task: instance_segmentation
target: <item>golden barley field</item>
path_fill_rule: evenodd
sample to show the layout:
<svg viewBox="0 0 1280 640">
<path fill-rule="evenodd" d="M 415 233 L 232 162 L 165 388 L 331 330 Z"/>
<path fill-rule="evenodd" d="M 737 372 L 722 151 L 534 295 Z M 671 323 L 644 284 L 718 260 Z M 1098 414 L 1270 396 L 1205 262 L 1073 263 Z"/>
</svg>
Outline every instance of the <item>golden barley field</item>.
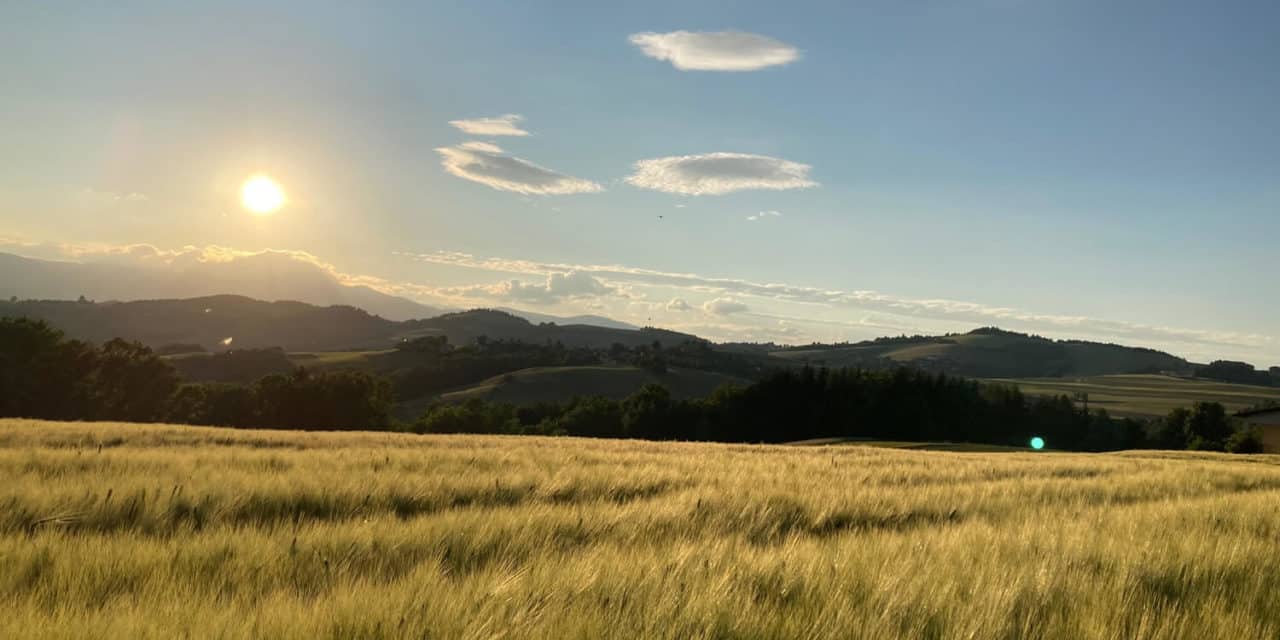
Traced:
<svg viewBox="0 0 1280 640">
<path fill-rule="evenodd" d="M 1146 452 L 1111 454 L 965 453 L 844 446 L 781 447 L 542 438 L 249 431 L 154 425 L 0 421 L 0 638 L 1008 638 L 1280 638 L 1280 457 Z"/>
</svg>

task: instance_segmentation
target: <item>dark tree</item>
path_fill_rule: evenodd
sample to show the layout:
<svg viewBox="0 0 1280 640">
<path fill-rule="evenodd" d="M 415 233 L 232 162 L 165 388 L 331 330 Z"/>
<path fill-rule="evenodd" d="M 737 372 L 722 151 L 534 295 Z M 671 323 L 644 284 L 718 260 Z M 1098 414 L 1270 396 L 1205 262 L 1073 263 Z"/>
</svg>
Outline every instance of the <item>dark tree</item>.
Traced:
<svg viewBox="0 0 1280 640">
<path fill-rule="evenodd" d="M 172 367 L 141 343 L 114 339 L 101 346 L 94 378 L 94 401 L 97 406 L 98 415 L 101 419 L 143 422 L 156 420 L 165 413 L 168 401 L 178 385 L 178 378 Z"/>
<path fill-rule="evenodd" d="M 92 404 L 91 376 L 97 364 L 97 353 L 87 344 L 77 341 L 64 341 L 62 333 L 44 322 L 22 318 L 0 318 L 0 415 L 52 419 L 84 419 L 93 417 Z"/>
<path fill-rule="evenodd" d="M 673 402 L 669 391 L 664 387 L 654 384 L 647 384 L 621 402 L 622 432 L 629 437 L 648 439 L 671 439 L 679 437 L 679 426 L 672 418 Z"/>
<path fill-rule="evenodd" d="M 1193 407 L 1187 424 L 1188 442 L 1188 447 L 1192 449 L 1222 451 L 1234 430 L 1234 425 L 1226 413 L 1225 407 L 1219 403 L 1213 402 L 1198 402 Z"/>
</svg>

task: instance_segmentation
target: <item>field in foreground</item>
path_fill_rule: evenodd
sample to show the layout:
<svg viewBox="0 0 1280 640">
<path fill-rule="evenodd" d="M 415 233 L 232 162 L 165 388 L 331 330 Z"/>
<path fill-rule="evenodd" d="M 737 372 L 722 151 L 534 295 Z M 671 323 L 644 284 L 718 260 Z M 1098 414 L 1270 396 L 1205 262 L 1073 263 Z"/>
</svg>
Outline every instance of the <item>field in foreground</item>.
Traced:
<svg viewBox="0 0 1280 640">
<path fill-rule="evenodd" d="M 0 429 L 0 637 L 571 638 L 1275 638 L 1280 632 L 1280 457 L 1153 452 L 1114 454 L 959 453 L 862 447 L 771 447 L 540 438 L 293 433 L 123 424 L 68 424 L 8 420 Z"/>
<path fill-rule="evenodd" d="M 1172 376 L 1131 374 L 1068 378 L 1042 378 L 998 379 L 993 381 L 1014 383 L 1025 393 L 1032 395 L 1074 395 L 1080 393 L 1088 393 L 1090 409 L 1104 409 L 1116 416 L 1151 417 L 1164 416 L 1175 408 L 1192 406 L 1195 402 L 1219 402 L 1232 412 L 1266 402 L 1280 402 L 1280 388 L 1228 383 L 1210 380 L 1181 378 Z"/>
</svg>

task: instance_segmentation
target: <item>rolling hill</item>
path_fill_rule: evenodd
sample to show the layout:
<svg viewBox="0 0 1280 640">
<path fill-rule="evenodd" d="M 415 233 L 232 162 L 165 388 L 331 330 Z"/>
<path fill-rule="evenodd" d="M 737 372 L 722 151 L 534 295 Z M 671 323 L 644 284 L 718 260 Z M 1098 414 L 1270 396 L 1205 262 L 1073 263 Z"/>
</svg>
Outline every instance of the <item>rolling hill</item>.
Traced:
<svg viewBox="0 0 1280 640">
<path fill-rule="evenodd" d="M 407 335 L 417 336 L 430 335 L 445 335 L 451 344 L 459 345 L 468 344 L 483 336 L 492 339 L 518 340 L 526 342 L 559 342 L 568 347 L 606 348 L 617 342 L 629 347 L 651 344 L 656 341 L 667 347 L 689 341 L 703 341 L 695 335 L 654 328 L 631 329 L 596 326 L 581 324 L 534 324 L 509 312 L 491 309 L 474 309 L 467 311 L 447 314 L 424 320 L 407 321 L 402 325 Z"/>
<path fill-rule="evenodd" d="M 1184 359 L 1152 349 L 1074 340 L 1057 340 L 991 328 L 982 328 L 963 334 L 885 338 L 848 345 L 818 345 L 774 350 L 769 353 L 777 358 L 820 366 L 878 368 L 906 366 L 967 376 L 996 378 L 1086 376 L 1129 373 L 1190 372 L 1192 365 Z"/>
<path fill-rule="evenodd" d="M 153 348 L 171 344 L 197 344 L 209 349 L 282 347 L 287 350 L 326 350 L 385 347 L 391 342 L 401 324 L 346 306 L 320 307 L 299 302 L 264 302 L 240 296 L 220 295 L 182 300 L 161 300 L 95 303 L 62 301 L 38 301 L 0 302 L 0 315 L 43 319 L 73 338 L 98 343 L 117 337 L 141 342 Z"/>
<path fill-rule="evenodd" d="M 200 355 L 174 363 L 192 380 L 246 381 L 290 366 L 359 368 L 397 377 L 441 366 L 417 353 L 394 349 L 399 343 L 427 336 L 443 336 L 454 346 L 472 345 L 481 340 L 549 344 L 608 352 L 616 343 L 632 349 L 659 343 L 666 349 L 693 342 L 698 349 L 682 352 L 666 351 L 670 366 L 681 373 L 662 380 L 666 384 L 683 385 L 686 374 L 697 391 L 709 391 L 725 381 L 714 376 L 754 379 L 771 369 L 804 366 L 885 368 L 911 367 L 970 377 L 1016 381 L 1030 393 L 1089 392 L 1094 406 L 1127 415 L 1158 415 L 1201 399 L 1219 401 L 1234 409 L 1271 397 L 1266 389 L 1188 380 L 1196 365 L 1156 350 L 1073 340 L 1056 340 L 986 327 L 962 334 L 884 338 L 853 344 L 782 347 L 775 345 L 714 345 L 689 334 L 651 328 L 631 329 L 572 324 L 533 323 L 506 311 L 482 309 L 450 313 L 424 319 L 393 321 L 350 306 L 319 306 L 298 302 L 266 302 L 239 296 L 221 295 L 187 299 L 126 302 L 0 301 L 0 316 L 25 316 L 47 320 L 73 338 L 99 343 L 119 336 L 152 346 L 195 345 L 216 353 L 234 350 L 281 348 L 284 354 L 245 354 L 244 363 L 205 362 Z M 515 384 L 468 387 L 458 393 L 552 399 L 593 392 L 623 397 L 644 383 L 643 374 L 609 366 L 519 374 Z M 594 357 L 609 365 L 625 365 L 603 352 Z M 1178 377 L 1136 376 L 1134 374 L 1175 373 Z M 471 379 L 481 380 L 498 372 L 491 370 Z M 511 371 L 535 364 L 513 364 Z M 708 377 L 693 380 L 692 370 Z"/>
<path fill-rule="evenodd" d="M 626 329 L 581 325 L 533 324 L 510 313 L 494 310 L 475 310 L 441 315 L 434 318 L 396 322 L 350 306 L 318 306 L 294 301 L 266 302 L 232 294 L 185 299 L 103 303 L 35 300 L 0 301 L 0 316 L 16 316 L 43 319 L 77 339 L 99 343 L 117 337 L 138 341 L 153 347 L 175 344 L 197 344 L 209 349 L 281 347 L 287 351 L 340 351 L 389 348 L 403 340 L 432 335 L 443 335 L 454 345 L 467 345 L 482 337 L 492 340 L 516 340 L 533 343 L 560 342 L 569 347 L 607 348 L 615 343 L 634 346 L 658 343 L 668 346 L 699 339 L 692 335 L 656 329 Z"/>
</svg>

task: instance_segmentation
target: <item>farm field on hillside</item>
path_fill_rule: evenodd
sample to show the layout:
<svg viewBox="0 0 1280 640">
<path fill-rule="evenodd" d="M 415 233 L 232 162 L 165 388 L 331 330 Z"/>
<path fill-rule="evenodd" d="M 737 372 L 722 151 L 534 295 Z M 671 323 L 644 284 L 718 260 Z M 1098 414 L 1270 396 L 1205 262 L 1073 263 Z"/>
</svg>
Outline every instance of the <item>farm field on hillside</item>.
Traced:
<svg viewBox="0 0 1280 640">
<path fill-rule="evenodd" d="M 1159 375 L 1110 375 L 1078 378 L 1046 378 L 1000 379 L 993 381 L 1017 384 L 1027 395 L 1072 395 L 1083 392 L 1088 394 L 1090 409 L 1105 409 L 1114 415 L 1125 416 L 1165 416 L 1170 410 L 1180 407 L 1188 407 L 1199 401 L 1222 403 L 1228 410 L 1234 412 L 1268 400 L 1280 402 L 1280 388 L 1236 384 L 1199 379 L 1190 379 Z"/>
<path fill-rule="evenodd" d="M 493 401 L 523 405 L 541 402 L 562 402 L 574 396 L 602 396 L 614 399 L 621 399 L 635 392 L 647 383 L 659 384 L 668 388 L 674 398 L 707 397 L 719 387 L 728 384 L 747 385 L 747 381 L 720 373 L 690 369 L 671 369 L 661 374 L 630 366 L 569 366 L 565 367 L 539 367 L 525 369 L 497 376 L 465 389 L 443 394 L 442 400 L 453 402 L 475 397 Z"/>
<path fill-rule="evenodd" d="M 1138 451 L 1118 454 L 964 453 L 849 446 L 753 446 L 550 438 L 251 431 L 176 426 L 3 420 L 0 428 L 0 637 L 547 638 L 1267 638 L 1280 636 L 1280 457 Z"/>
</svg>

